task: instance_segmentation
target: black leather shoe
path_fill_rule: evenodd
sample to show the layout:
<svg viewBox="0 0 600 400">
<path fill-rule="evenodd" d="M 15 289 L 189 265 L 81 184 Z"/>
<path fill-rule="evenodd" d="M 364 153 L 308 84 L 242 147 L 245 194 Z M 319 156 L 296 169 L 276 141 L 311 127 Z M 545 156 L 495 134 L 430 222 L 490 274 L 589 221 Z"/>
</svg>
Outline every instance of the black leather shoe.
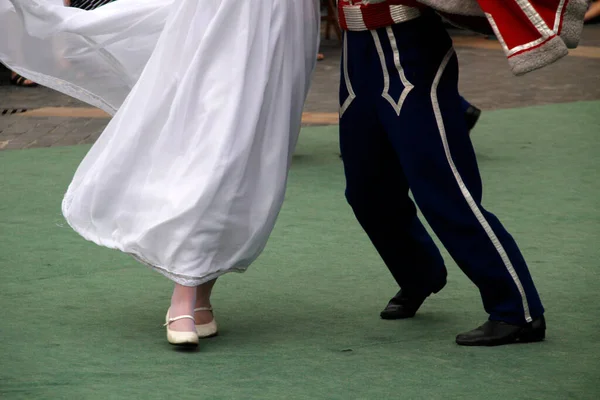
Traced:
<svg viewBox="0 0 600 400">
<path fill-rule="evenodd" d="M 471 105 L 466 111 L 464 116 L 466 121 L 469 132 L 474 128 L 478 121 L 481 115 L 481 110 L 476 107 Z"/>
<path fill-rule="evenodd" d="M 425 296 L 421 295 L 416 296 L 412 295 L 401 289 L 389 302 L 385 308 L 380 314 L 380 317 L 387 320 L 402 319 L 414 317 L 416 313 L 425 300 L 431 293 Z M 444 281 L 439 287 L 432 291 L 432 293 L 437 293 L 442 290 L 446 283 L 445 279 Z"/>
<path fill-rule="evenodd" d="M 525 325 L 513 325 L 505 322 L 488 320 L 485 324 L 471 331 L 460 334 L 456 337 L 456 343 L 465 346 L 494 346 L 517 343 L 542 342 L 545 338 L 546 325 L 544 315 Z"/>
</svg>

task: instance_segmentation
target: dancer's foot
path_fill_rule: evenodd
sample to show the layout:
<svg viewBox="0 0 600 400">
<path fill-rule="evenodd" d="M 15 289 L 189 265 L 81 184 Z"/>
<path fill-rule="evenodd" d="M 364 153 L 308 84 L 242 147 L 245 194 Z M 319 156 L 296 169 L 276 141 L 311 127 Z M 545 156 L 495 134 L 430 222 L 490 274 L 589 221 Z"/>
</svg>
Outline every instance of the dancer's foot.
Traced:
<svg viewBox="0 0 600 400">
<path fill-rule="evenodd" d="M 189 315 L 182 315 L 175 317 L 173 317 L 169 310 L 167 313 L 164 326 L 166 327 L 167 335 L 167 339 L 170 344 L 183 347 L 197 347 L 199 343 L 198 337 L 195 331 L 180 331 L 172 329 L 171 326 L 172 324 L 176 324 L 182 321 L 193 321 L 193 316 Z"/>
<path fill-rule="evenodd" d="M 198 338 L 203 339 L 212 337 L 217 336 L 218 332 L 218 327 L 216 321 L 212 312 L 212 307 L 198 307 L 194 309 L 195 314 L 195 327 Z"/>
<path fill-rule="evenodd" d="M 176 284 L 173 293 L 168 317 L 172 319 L 177 317 L 186 315 L 194 317 L 194 307 L 196 299 L 196 287 L 188 287 Z M 195 332 L 194 319 L 184 318 L 170 323 L 169 327 L 172 331 L 187 332 Z"/>
<path fill-rule="evenodd" d="M 179 320 L 171 322 L 168 327 L 173 331 L 184 332 L 191 332 L 195 331 L 195 320 L 193 319 L 184 318 Z M 169 318 L 171 319 L 186 315 L 190 316 L 194 316 L 193 308 L 188 305 L 176 304 L 172 304 L 169 310 Z"/>
<path fill-rule="evenodd" d="M 210 299 L 211 298 L 212 290 L 217 280 L 215 279 L 201 285 L 196 288 L 196 297 L 194 309 L 201 309 L 195 312 L 194 315 L 196 321 L 196 325 L 200 325 L 210 323 L 213 319 L 212 307 Z"/>
<path fill-rule="evenodd" d="M 200 325 L 207 324 L 213 321 L 214 319 L 212 308 L 209 303 L 208 305 L 200 304 L 197 301 L 194 311 L 194 317 L 196 325 Z"/>
<path fill-rule="evenodd" d="M 218 331 L 217 325 L 213 313 L 210 299 L 213 287 L 216 282 L 216 279 L 205 283 L 197 287 L 195 307 L 194 311 L 195 327 L 197 334 L 199 338 L 209 338 L 217 335 Z"/>
<path fill-rule="evenodd" d="M 494 346 L 517 343 L 541 342 L 545 339 L 546 323 L 543 315 L 530 323 L 523 325 L 514 325 L 499 321 L 495 321 L 489 320 L 481 326 L 471 331 L 460 334 L 456 337 L 456 343 L 465 346 Z"/>
<path fill-rule="evenodd" d="M 481 110 L 478 108 L 472 105 L 470 105 L 468 109 L 465 112 L 465 116 L 464 114 L 465 119 L 469 132 L 471 132 L 474 128 L 478 121 L 481 115 Z"/>
<path fill-rule="evenodd" d="M 401 289 L 389 302 L 385 308 L 380 314 L 380 318 L 389 320 L 398 319 L 405 319 L 414 317 L 416 313 L 425 300 L 430 294 L 437 293 L 443 289 L 446 284 L 446 278 L 436 284 L 428 294 L 423 294 L 415 295 L 407 292 Z"/>
</svg>

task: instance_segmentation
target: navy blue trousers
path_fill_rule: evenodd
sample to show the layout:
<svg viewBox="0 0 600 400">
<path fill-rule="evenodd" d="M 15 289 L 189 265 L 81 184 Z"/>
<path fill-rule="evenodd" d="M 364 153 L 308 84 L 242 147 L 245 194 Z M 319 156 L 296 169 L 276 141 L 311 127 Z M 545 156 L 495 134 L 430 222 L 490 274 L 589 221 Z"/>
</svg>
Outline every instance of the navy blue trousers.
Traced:
<svg viewBox="0 0 600 400">
<path fill-rule="evenodd" d="M 449 37 L 440 19 L 433 15 L 426 15 L 414 20 L 378 30 L 346 33 L 342 63 L 340 94 L 340 144 L 347 183 L 346 197 L 360 223 L 401 288 L 412 293 L 430 294 L 445 280 L 447 272 L 441 254 L 419 219 L 415 205 L 409 196 L 410 190 L 424 217 L 457 264 L 479 289 L 485 308 L 491 319 L 521 324 L 541 316 L 544 310 L 524 259 L 516 243 L 497 218 L 482 206 L 482 184 L 475 154 L 464 119 L 464 105 L 458 92 L 458 62 Z"/>
</svg>

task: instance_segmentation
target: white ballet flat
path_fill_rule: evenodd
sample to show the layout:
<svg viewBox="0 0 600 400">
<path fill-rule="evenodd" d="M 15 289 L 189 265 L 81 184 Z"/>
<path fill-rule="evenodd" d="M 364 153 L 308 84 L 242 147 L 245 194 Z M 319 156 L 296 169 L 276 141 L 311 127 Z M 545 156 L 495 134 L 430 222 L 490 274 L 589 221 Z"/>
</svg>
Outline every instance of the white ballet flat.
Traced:
<svg viewBox="0 0 600 400">
<path fill-rule="evenodd" d="M 197 337 L 202 339 L 205 338 L 215 337 L 218 333 L 218 327 L 213 315 L 213 320 L 208 323 L 199 325 L 195 325 L 196 331 L 197 333 Z M 213 311 L 212 307 L 201 307 L 196 309 L 195 307 L 194 312 L 201 311 Z"/>
<path fill-rule="evenodd" d="M 194 320 L 194 317 L 190 315 L 184 315 L 173 318 L 169 318 L 169 312 L 167 312 L 165 325 L 167 332 L 167 339 L 170 344 L 178 346 L 191 347 L 197 347 L 199 343 L 198 335 L 194 332 L 190 332 L 176 331 L 169 329 L 170 323 L 183 319 L 190 319 Z"/>
</svg>

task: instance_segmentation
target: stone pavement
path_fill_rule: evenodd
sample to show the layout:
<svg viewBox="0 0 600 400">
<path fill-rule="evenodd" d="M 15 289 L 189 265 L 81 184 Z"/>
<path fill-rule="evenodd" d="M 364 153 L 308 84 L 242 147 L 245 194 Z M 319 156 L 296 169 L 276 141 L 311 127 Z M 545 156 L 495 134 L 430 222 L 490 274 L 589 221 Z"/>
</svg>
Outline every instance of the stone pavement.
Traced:
<svg viewBox="0 0 600 400">
<path fill-rule="evenodd" d="M 575 50 L 566 58 L 553 65 L 522 77 L 513 77 L 498 42 L 457 30 L 452 31 L 453 36 L 461 64 L 461 91 L 472 103 L 485 110 L 522 107 L 536 105 L 600 99 L 600 25 L 586 26 L 580 48 Z M 94 142 L 108 122 L 107 115 L 80 102 L 46 88 L 22 88 L 11 86 L 0 86 L 0 149 L 16 149 L 84 144 Z M 303 123 L 307 125 L 335 124 L 337 120 L 337 92 L 339 76 L 339 59 L 341 51 L 338 42 L 325 41 L 321 47 L 327 58 L 318 64 L 313 83 L 306 105 Z"/>
</svg>

